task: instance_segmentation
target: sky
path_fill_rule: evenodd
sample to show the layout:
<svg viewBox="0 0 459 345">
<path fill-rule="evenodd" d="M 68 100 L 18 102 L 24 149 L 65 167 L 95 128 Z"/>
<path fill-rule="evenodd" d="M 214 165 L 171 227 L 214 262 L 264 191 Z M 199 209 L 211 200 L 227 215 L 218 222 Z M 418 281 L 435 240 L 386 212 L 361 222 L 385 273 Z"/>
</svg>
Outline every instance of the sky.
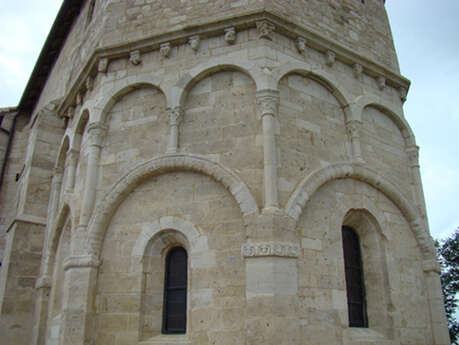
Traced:
<svg viewBox="0 0 459 345">
<path fill-rule="evenodd" d="M 421 172 L 426 200 L 431 233 L 434 238 L 440 239 L 448 237 L 459 225 L 459 204 L 457 200 L 459 193 L 459 142 L 455 135 L 459 135 L 459 103 L 454 102 L 458 96 L 459 70 L 459 0 L 386 0 L 386 7 L 391 25 L 402 74 L 413 82 L 404 107 L 405 115 L 415 134 L 420 151 Z M 54 19 L 63 0 L 0 0 L 0 107 L 13 106 L 17 105 Z"/>
</svg>

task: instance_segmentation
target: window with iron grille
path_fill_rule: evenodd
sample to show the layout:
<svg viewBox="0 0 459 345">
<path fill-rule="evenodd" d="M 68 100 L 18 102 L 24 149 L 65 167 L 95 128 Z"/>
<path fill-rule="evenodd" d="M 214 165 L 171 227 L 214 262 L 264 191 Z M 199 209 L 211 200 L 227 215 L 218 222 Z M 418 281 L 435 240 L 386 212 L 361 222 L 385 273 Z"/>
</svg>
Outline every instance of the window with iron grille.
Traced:
<svg viewBox="0 0 459 345">
<path fill-rule="evenodd" d="M 345 274 L 347 295 L 347 299 L 349 322 L 349 327 L 368 327 L 367 312 L 364 280 L 362 263 L 359 238 L 356 232 L 351 227 L 343 226 L 342 231 L 343 249 L 345 269 Z"/>
<path fill-rule="evenodd" d="M 163 314 L 163 321 L 162 332 L 166 334 L 179 333 L 186 333 L 186 327 L 187 295 L 187 253 L 183 247 L 176 247 L 171 249 L 166 258 L 164 293 Z"/>
</svg>

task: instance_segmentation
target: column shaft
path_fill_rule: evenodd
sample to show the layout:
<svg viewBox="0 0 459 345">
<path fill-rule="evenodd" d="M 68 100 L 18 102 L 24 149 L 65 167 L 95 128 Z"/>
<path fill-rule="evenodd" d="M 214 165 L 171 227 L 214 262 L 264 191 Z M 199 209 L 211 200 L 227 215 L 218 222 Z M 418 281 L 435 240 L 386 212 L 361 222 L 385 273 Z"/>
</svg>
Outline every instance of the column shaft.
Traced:
<svg viewBox="0 0 459 345">
<path fill-rule="evenodd" d="M 279 90 L 262 90 L 257 92 L 257 103 L 259 116 L 262 120 L 263 132 L 264 158 L 264 209 L 279 209 L 277 181 L 277 150 L 275 136 L 275 117 L 278 113 L 279 99 Z"/>
</svg>

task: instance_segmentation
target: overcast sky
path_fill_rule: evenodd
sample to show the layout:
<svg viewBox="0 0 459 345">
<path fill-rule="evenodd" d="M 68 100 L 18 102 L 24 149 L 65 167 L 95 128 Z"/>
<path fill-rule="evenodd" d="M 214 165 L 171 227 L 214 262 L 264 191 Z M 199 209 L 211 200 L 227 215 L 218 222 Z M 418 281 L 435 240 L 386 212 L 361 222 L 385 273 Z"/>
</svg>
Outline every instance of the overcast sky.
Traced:
<svg viewBox="0 0 459 345">
<path fill-rule="evenodd" d="M 459 193 L 459 106 L 455 99 L 459 97 L 459 20 L 459 0 L 386 0 L 386 6 L 391 23 L 402 74 L 412 81 L 405 108 L 405 116 L 412 127 L 420 147 L 421 169 L 432 235 L 436 238 L 443 238 L 451 234 L 459 224 L 459 209 L 457 200 Z M 17 105 L 62 0 L 0 0 L 0 107 Z"/>
</svg>

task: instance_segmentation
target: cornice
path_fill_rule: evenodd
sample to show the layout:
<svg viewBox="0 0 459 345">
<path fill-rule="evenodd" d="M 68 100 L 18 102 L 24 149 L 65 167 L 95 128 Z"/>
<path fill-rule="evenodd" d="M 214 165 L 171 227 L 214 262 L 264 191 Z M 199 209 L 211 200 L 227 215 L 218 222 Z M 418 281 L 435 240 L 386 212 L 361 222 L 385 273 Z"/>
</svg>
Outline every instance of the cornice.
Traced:
<svg viewBox="0 0 459 345">
<path fill-rule="evenodd" d="M 179 45 L 187 44 L 191 36 L 199 36 L 201 40 L 212 37 L 225 36 L 225 29 L 231 27 L 238 31 L 245 30 L 258 27 L 256 23 L 265 20 L 274 24 L 276 33 L 296 41 L 300 38 L 304 39 L 308 48 L 325 54 L 332 52 L 336 60 L 348 65 L 353 68 L 357 65 L 361 66 L 363 73 L 375 78 L 384 78 L 386 85 L 406 92 L 409 88 L 410 81 L 396 72 L 368 58 L 358 54 L 334 40 L 325 37 L 311 29 L 299 25 L 266 10 L 258 10 L 242 15 L 235 15 L 213 21 L 209 21 L 205 19 L 195 22 L 178 30 L 173 30 L 157 35 L 153 35 L 140 39 L 113 45 L 108 45 L 96 49 L 82 68 L 78 76 L 59 107 L 57 112 L 63 116 L 68 108 L 75 105 L 77 95 L 87 89 L 87 78 L 93 78 L 98 72 L 98 62 L 103 59 L 111 60 L 121 58 L 129 58 L 132 51 L 137 51 L 142 54 L 161 49 L 162 44 L 169 43 L 171 47 Z"/>
</svg>

